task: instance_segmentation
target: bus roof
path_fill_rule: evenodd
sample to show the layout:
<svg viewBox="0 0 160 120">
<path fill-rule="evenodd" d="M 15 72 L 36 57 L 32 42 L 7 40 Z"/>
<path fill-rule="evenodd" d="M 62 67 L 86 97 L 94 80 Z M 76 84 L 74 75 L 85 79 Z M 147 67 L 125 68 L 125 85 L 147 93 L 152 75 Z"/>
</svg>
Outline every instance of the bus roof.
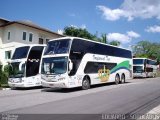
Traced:
<svg viewBox="0 0 160 120">
<path fill-rule="evenodd" d="M 57 38 L 49 40 L 49 41 L 53 41 L 63 39 L 71 39 L 71 40 L 75 39 L 79 39 L 92 42 L 95 43 L 101 44 L 114 47 L 117 48 L 124 49 L 130 51 L 132 50 L 129 50 L 129 49 L 116 46 L 108 44 L 107 44 L 100 42 L 95 41 L 83 38 L 77 37 L 60 37 L 62 38 Z"/>
<path fill-rule="evenodd" d="M 132 58 L 135 59 L 145 59 L 155 61 L 157 61 L 149 58 Z"/>
<path fill-rule="evenodd" d="M 18 48 L 28 46 L 32 47 L 37 46 L 44 46 L 44 47 L 48 45 L 45 44 L 30 44 L 26 45 L 23 45 L 15 47 Z"/>
</svg>

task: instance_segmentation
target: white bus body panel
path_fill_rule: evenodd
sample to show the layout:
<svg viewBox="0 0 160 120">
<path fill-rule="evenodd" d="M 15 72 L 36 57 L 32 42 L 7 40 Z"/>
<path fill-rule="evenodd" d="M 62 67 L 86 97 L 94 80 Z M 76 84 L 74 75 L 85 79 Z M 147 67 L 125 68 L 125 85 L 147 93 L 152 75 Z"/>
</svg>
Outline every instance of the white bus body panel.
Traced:
<svg viewBox="0 0 160 120">
<path fill-rule="evenodd" d="M 136 78 L 141 77 L 143 78 L 148 77 L 155 77 L 157 74 L 157 66 L 156 65 L 146 64 L 146 68 L 153 68 L 153 72 L 148 72 L 134 73 L 133 71 L 133 77 L 135 78 L 138 77 Z M 144 63 L 142 64 L 133 64 L 133 67 L 140 67 L 138 66 L 143 67 L 143 71 L 144 69 L 144 65 L 145 67 Z M 156 60 L 152 60 L 147 58 L 133 58 L 133 60 L 136 59 L 134 60 L 138 59 L 137 60 L 139 59 L 146 60 L 144 59 L 154 61 Z"/>
<path fill-rule="evenodd" d="M 22 77 L 18 78 L 14 77 L 15 78 L 10 78 L 8 79 L 8 83 L 9 87 L 15 88 L 18 87 L 25 87 L 23 88 L 27 87 L 25 88 L 30 87 L 35 87 L 42 86 L 41 77 L 40 73 L 34 76 L 28 77 Z M 20 62 L 20 64 L 22 64 L 26 62 L 27 61 L 27 57 L 25 58 L 20 59 L 16 59 L 9 61 L 12 63 L 16 62 Z M 29 55 L 30 51 L 32 48 L 32 47 L 41 46 L 45 47 L 46 45 L 33 44 L 31 45 L 25 45 L 20 47 L 30 46 L 29 51 L 27 54 L 27 56 Z M 44 49 L 43 50 L 44 52 Z"/>
<path fill-rule="evenodd" d="M 35 76 L 29 77 L 15 78 L 9 78 L 9 83 L 8 81 L 9 86 L 13 88 L 16 87 L 30 87 L 41 86 L 41 75 L 40 74 Z"/>
<path fill-rule="evenodd" d="M 54 88 L 58 87 L 59 88 L 71 88 L 75 87 L 82 86 L 82 82 L 85 75 L 87 75 L 89 76 L 91 81 L 91 85 L 96 84 L 106 83 L 113 82 L 115 81 L 115 77 L 118 72 L 120 78 L 122 74 L 125 74 L 125 80 L 132 79 L 132 59 L 127 58 L 123 58 L 111 56 L 102 55 L 90 54 L 85 54 L 81 61 L 78 69 L 75 75 L 73 76 L 68 76 L 68 73 L 66 73 L 63 75 L 55 75 L 53 80 L 53 76 L 49 81 L 49 78 L 45 76 L 47 75 L 42 75 L 42 86 L 46 87 L 50 87 Z M 94 62 L 111 63 L 116 63 L 118 67 L 118 65 L 124 61 L 128 61 L 130 66 L 130 68 L 129 69 L 117 68 L 117 70 L 111 74 L 109 75 L 108 80 L 104 81 L 102 81 L 99 77 L 98 70 L 97 73 L 92 74 L 88 74 L 84 73 L 84 70 L 86 66 L 87 62 Z M 60 79 L 62 80 L 57 80 Z"/>
</svg>

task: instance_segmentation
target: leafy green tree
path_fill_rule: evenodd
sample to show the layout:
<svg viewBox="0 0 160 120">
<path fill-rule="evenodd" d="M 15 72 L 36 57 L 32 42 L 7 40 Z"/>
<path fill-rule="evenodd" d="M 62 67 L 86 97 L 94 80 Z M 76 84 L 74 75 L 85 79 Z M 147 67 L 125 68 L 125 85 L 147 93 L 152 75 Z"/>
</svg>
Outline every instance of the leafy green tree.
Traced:
<svg viewBox="0 0 160 120">
<path fill-rule="evenodd" d="M 108 43 L 107 39 L 107 35 L 106 34 L 102 34 L 101 37 L 103 43 Z"/>
<path fill-rule="evenodd" d="M 90 33 L 85 29 L 73 27 L 72 26 L 70 27 L 65 27 L 64 30 L 64 35 L 72 36 L 77 37 L 85 38 L 88 39 L 92 39 L 96 37 Z"/>
<path fill-rule="evenodd" d="M 108 42 L 106 34 L 101 34 L 101 37 L 98 37 L 98 32 L 97 30 L 95 35 L 94 33 L 94 35 L 89 32 L 85 29 L 75 27 L 71 26 L 68 26 L 64 28 L 64 35 L 76 37 L 79 37 L 92 40 L 95 41 L 101 42 L 107 44 L 116 45 L 114 46 L 119 46 L 120 44 L 121 43 L 117 41 L 113 41 L 109 43 Z"/>
<path fill-rule="evenodd" d="M 7 84 L 8 78 L 8 72 L 7 71 L 3 71 L 2 69 L 2 65 L 0 65 L 0 86 L 1 88 L 2 84 Z"/>
<path fill-rule="evenodd" d="M 149 52 L 150 51 L 151 43 L 148 41 L 141 41 L 137 43 L 138 44 L 134 46 L 133 49 L 134 54 L 136 54 L 136 56 L 141 57 L 149 57 L 148 51 Z"/>
<path fill-rule="evenodd" d="M 160 63 L 160 43 L 152 43 L 148 41 L 141 41 L 137 43 L 138 44 L 132 47 L 133 53 L 136 57 L 145 57 L 153 59 L 156 59 L 158 63 L 159 61 Z"/>
<path fill-rule="evenodd" d="M 112 45 L 117 46 L 121 45 L 120 44 L 120 42 L 118 41 L 112 41 L 108 44 Z"/>
</svg>

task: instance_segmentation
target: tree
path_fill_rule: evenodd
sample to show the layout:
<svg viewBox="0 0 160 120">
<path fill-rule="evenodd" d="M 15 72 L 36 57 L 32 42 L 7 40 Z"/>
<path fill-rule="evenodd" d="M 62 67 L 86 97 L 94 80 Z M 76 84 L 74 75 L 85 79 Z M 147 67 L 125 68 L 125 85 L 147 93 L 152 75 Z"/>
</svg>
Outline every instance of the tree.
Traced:
<svg viewBox="0 0 160 120">
<path fill-rule="evenodd" d="M 112 41 L 108 44 L 112 45 L 117 46 L 121 45 L 120 44 L 120 42 L 118 41 Z"/>
<path fill-rule="evenodd" d="M 85 29 L 73 27 L 72 26 L 70 27 L 65 27 L 64 30 L 64 35 L 66 35 L 71 36 L 84 38 L 89 39 L 95 39 L 95 36 L 90 33 Z"/>
<path fill-rule="evenodd" d="M 113 42 L 108 43 L 107 39 L 107 35 L 103 33 L 102 35 L 101 33 L 101 37 L 98 37 L 98 32 L 97 30 L 95 35 L 94 33 L 94 35 L 89 32 L 85 29 L 74 27 L 72 26 L 68 26 L 64 28 L 64 35 L 76 37 L 79 37 L 92 40 L 95 41 L 101 42 L 107 44 L 116 45 L 114 46 L 119 46 L 120 44 L 120 42 L 116 41 L 111 41 Z"/>
<path fill-rule="evenodd" d="M 0 65 L 0 88 L 1 88 L 3 84 L 7 84 L 8 82 L 8 73 L 5 72 L 7 71 L 3 71 L 2 68 L 4 66 Z"/>
<path fill-rule="evenodd" d="M 106 34 L 102 34 L 101 36 L 103 44 L 104 43 L 108 43 L 107 39 L 107 35 Z"/>
<path fill-rule="evenodd" d="M 158 63 L 159 61 L 160 63 L 160 43 L 152 43 L 148 41 L 141 41 L 137 43 L 138 44 L 132 47 L 133 53 L 136 57 L 145 57 L 153 59 L 156 59 Z"/>
</svg>

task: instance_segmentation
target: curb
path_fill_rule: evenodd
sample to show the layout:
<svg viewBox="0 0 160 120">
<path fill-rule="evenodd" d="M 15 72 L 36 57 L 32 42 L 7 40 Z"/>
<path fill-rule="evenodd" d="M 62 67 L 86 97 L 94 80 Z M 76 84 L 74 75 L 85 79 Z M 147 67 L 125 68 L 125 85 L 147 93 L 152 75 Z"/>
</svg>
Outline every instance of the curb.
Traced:
<svg viewBox="0 0 160 120">
<path fill-rule="evenodd" d="M 160 105 L 158 105 L 158 106 L 149 111 L 147 114 L 160 114 Z"/>
<path fill-rule="evenodd" d="M 3 88 L 0 90 L 11 90 L 11 88 Z"/>
<path fill-rule="evenodd" d="M 160 105 L 158 105 L 158 106 L 150 110 L 150 111 L 143 115 L 138 118 L 137 120 L 160 120 Z"/>
</svg>

